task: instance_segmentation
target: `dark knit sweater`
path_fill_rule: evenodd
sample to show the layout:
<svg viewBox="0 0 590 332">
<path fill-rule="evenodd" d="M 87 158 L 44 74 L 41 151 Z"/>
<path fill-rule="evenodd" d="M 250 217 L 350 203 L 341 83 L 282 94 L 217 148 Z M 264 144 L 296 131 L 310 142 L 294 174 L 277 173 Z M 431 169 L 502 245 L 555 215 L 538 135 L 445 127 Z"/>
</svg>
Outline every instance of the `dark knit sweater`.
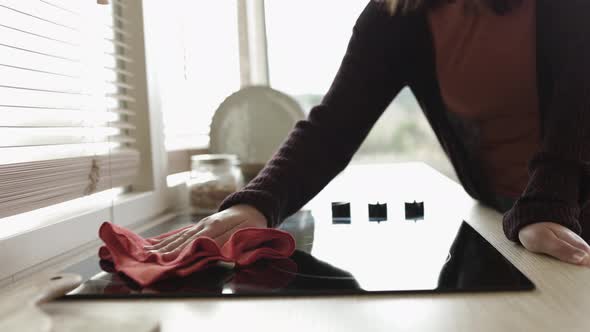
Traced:
<svg viewBox="0 0 590 332">
<path fill-rule="evenodd" d="M 307 119 L 299 122 L 276 154 L 259 175 L 243 189 L 227 198 L 220 207 L 220 211 L 236 204 L 250 204 L 266 215 L 270 227 L 277 226 L 282 220 L 295 212 L 311 199 L 346 167 L 378 118 L 403 87 L 409 87 L 415 95 L 444 150 L 450 159 L 465 190 L 474 198 L 497 209 L 502 207 L 482 173 L 477 133 L 470 124 L 445 109 L 437 79 L 432 38 L 429 28 L 426 9 L 408 14 L 391 15 L 376 1 L 371 1 L 356 22 L 349 45 L 336 78 L 320 104 L 312 109 Z M 506 237 L 517 242 L 520 228 L 535 222 L 549 221 L 561 224 L 580 234 L 584 224 L 586 232 L 590 231 L 590 212 L 581 210 L 588 204 L 590 181 L 590 24 L 586 17 L 590 12 L 590 0 L 537 0 L 537 81 L 541 127 L 541 147 L 529 163 L 529 181 L 527 187 L 511 209 L 504 216 L 503 224 Z"/>
</svg>

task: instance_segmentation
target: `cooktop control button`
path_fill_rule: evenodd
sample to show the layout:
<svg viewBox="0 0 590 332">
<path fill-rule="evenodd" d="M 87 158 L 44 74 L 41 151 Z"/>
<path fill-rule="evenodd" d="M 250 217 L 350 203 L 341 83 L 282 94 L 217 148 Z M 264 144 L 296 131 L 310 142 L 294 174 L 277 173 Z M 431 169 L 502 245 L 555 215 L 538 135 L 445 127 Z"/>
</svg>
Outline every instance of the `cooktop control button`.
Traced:
<svg viewBox="0 0 590 332">
<path fill-rule="evenodd" d="M 332 220 L 333 224 L 351 224 L 351 212 L 350 203 L 346 202 L 332 202 Z"/>
<path fill-rule="evenodd" d="M 369 215 L 369 221 L 374 222 L 379 222 L 386 221 L 387 219 L 387 204 L 380 204 L 378 201 L 377 204 L 370 204 L 368 205 Z"/>
<path fill-rule="evenodd" d="M 405 203 L 405 210 L 406 220 L 422 220 L 424 217 L 424 202 L 418 202 L 414 201 L 413 203 Z"/>
</svg>

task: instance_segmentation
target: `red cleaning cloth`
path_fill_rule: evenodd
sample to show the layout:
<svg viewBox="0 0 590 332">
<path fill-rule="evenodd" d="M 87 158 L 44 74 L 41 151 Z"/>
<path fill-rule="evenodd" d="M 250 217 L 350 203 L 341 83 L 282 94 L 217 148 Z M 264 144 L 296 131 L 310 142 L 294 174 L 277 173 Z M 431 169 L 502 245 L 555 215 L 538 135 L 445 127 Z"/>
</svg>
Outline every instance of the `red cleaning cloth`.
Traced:
<svg viewBox="0 0 590 332">
<path fill-rule="evenodd" d="M 205 268 L 217 261 L 234 262 L 238 267 L 249 265 L 261 259 L 283 259 L 291 256 L 295 249 L 295 241 L 290 234 L 276 229 L 260 228 L 246 228 L 238 231 L 220 248 L 210 237 L 200 237 L 184 248 L 177 256 L 165 259 L 160 253 L 149 252 L 143 246 L 152 244 L 158 239 L 177 233 L 191 226 L 176 230 L 153 238 L 145 239 L 127 229 L 105 221 L 100 227 L 99 236 L 105 244 L 99 251 L 100 259 L 112 262 L 114 267 L 115 271 L 123 273 L 143 287 L 147 286 L 159 280 L 175 276 L 183 277 Z"/>
</svg>

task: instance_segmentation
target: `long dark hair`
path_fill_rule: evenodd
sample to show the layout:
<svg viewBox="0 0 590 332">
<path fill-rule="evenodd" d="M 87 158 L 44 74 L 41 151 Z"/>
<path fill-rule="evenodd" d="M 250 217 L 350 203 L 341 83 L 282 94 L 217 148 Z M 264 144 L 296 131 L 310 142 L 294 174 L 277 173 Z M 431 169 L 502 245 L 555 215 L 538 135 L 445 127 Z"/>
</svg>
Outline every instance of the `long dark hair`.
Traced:
<svg viewBox="0 0 590 332">
<path fill-rule="evenodd" d="M 379 0 L 386 5 L 389 11 L 393 14 L 397 12 L 407 12 L 426 7 L 433 7 L 445 2 L 456 1 L 454 0 Z M 504 14 L 508 12 L 521 4 L 523 0 L 467 0 L 466 5 L 471 9 L 476 9 L 487 8 L 499 14 Z"/>
</svg>

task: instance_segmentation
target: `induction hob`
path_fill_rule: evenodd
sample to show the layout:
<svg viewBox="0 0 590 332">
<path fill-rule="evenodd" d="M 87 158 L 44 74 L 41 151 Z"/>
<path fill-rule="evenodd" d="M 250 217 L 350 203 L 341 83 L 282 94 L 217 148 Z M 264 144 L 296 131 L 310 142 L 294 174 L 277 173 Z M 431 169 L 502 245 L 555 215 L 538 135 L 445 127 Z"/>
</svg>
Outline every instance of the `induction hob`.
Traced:
<svg viewBox="0 0 590 332">
<path fill-rule="evenodd" d="M 317 222 L 310 211 L 301 211 L 285 221 L 280 228 L 294 235 L 298 248 L 289 260 L 259 262 L 251 266 L 237 270 L 217 266 L 195 273 L 189 277 L 164 280 L 146 288 L 142 288 L 124 276 L 105 272 L 110 267 L 95 256 L 68 268 L 64 272 L 81 274 L 85 280 L 81 286 L 61 299 L 166 297 L 229 297 L 252 296 L 295 296 L 406 293 L 480 292 L 503 291 L 522 291 L 534 289 L 533 283 L 505 258 L 467 223 L 460 220 L 443 221 L 430 218 L 415 220 L 393 219 L 389 221 L 372 222 L 367 219 L 360 219 L 345 223 L 340 220 Z M 180 216 L 175 219 L 140 233 L 145 237 L 152 237 L 184 226 L 192 222 L 190 216 Z"/>
</svg>

